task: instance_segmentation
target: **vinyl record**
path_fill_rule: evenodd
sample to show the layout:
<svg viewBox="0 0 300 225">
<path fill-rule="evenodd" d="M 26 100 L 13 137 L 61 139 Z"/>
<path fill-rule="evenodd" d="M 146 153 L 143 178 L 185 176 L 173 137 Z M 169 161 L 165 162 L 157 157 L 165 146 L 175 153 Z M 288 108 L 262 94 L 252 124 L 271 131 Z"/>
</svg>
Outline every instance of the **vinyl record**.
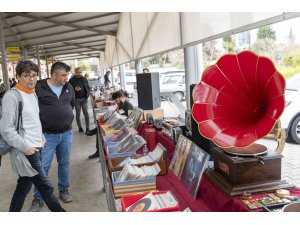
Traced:
<svg viewBox="0 0 300 225">
<path fill-rule="evenodd" d="M 132 205 L 130 207 L 127 211 L 130 212 L 140 212 L 145 211 L 149 209 L 151 205 L 151 199 L 149 198 L 145 198 L 143 199 L 142 199 L 136 202 Z"/>
</svg>

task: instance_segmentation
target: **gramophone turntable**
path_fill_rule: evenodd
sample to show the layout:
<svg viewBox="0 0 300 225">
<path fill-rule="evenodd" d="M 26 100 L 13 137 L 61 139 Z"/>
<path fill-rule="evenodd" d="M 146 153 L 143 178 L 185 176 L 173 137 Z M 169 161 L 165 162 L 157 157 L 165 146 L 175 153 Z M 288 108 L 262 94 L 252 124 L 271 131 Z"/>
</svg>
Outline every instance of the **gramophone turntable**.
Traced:
<svg viewBox="0 0 300 225">
<path fill-rule="evenodd" d="M 264 145 L 252 144 L 257 140 L 267 135 L 272 129 L 282 113 L 285 105 L 284 99 L 285 81 L 281 74 L 276 70 L 271 60 L 265 57 L 258 56 L 250 51 L 245 51 L 236 55 L 232 54 L 225 55 L 220 58 L 215 65 L 208 67 L 203 73 L 201 82 L 194 89 L 193 94 L 194 104 L 192 110 L 193 117 L 198 124 L 199 132 L 205 137 L 212 140 L 218 147 L 213 148 L 211 152 L 214 162 L 214 169 L 210 169 L 206 171 L 206 176 L 223 191 L 230 196 L 239 195 L 245 191 L 256 192 L 260 192 L 273 190 L 281 188 L 293 187 L 293 185 L 281 180 L 281 155 L 275 152 L 268 151 Z"/>
</svg>

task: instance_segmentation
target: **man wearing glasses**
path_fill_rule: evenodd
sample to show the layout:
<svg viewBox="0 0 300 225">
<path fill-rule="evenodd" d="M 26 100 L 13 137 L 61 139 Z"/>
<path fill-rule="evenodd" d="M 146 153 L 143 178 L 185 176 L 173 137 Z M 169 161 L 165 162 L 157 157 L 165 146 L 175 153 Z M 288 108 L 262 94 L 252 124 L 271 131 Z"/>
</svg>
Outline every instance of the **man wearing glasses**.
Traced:
<svg viewBox="0 0 300 225">
<path fill-rule="evenodd" d="M 24 61 L 19 61 L 16 68 L 16 74 L 18 81 L 16 85 L 16 90 L 12 90 L 7 92 L 2 100 L 2 116 L 0 122 L 0 131 L 1 135 L 8 145 L 14 147 L 10 153 L 13 171 L 19 176 L 16 189 L 13 195 L 9 211 L 14 212 L 21 211 L 26 197 L 32 186 L 32 182 L 40 192 L 43 199 L 50 210 L 60 212 L 65 211 L 61 206 L 53 192 L 54 189 L 41 166 L 41 155 L 43 151 L 43 147 L 45 142 L 45 138 L 42 132 L 42 128 L 39 116 L 39 107 L 36 95 L 35 94 L 35 87 L 37 80 L 39 70 L 38 66 L 31 61 L 26 60 Z M 23 105 L 21 113 L 20 128 L 17 127 L 19 115 L 19 108 Z M 19 104 L 18 96 L 20 93 L 22 100 L 21 104 Z"/>
<path fill-rule="evenodd" d="M 80 68 L 79 67 L 75 69 L 75 74 L 69 81 L 69 82 L 73 87 L 75 91 L 75 102 L 76 120 L 79 130 L 79 132 L 83 132 L 83 131 L 80 118 L 81 111 L 81 107 L 85 118 L 86 128 L 86 132 L 90 131 L 89 130 L 89 116 L 87 108 L 87 100 L 89 96 L 90 92 L 90 87 L 86 78 L 82 76 L 82 72 Z"/>
<path fill-rule="evenodd" d="M 72 127 L 72 123 L 74 118 L 73 111 L 75 100 L 75 96 L 73 88 L 67 81 L 70 68 L 68 65 L 62 62 L 55 62 L 51 68 L 51 78 L 39 81 L 36 86 L 36 93 L 38 97 L 40 112 L 40 117 L 42 125 L 43 133 L 46 139 L 46 143 L 43 151 L 42 152 L 42 166 L 47 176 L 54 156 L 55 154 L 58 164 L 58 184 L 59 196 L 63 202 L 67 203 L 72 201 L 72 196 L 69 192 L 70 156 L 73 136 Z M 32 212 L 39 211 L 43 204 L 41 193 L 36 188 L 34 191 L 34 198 L 30 210 Z"/>
</svg>

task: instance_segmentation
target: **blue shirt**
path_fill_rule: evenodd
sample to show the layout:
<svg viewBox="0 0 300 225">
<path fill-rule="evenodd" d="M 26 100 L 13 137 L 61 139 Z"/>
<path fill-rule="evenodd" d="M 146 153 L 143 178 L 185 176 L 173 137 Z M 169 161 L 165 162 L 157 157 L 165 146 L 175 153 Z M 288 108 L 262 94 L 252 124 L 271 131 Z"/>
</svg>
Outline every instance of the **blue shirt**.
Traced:
<svg viewBox="0 0 300 225">
<path fill-rule="evenodd" d="M 51 89 L 58 97 L 59 98 L 62 91 L 63 85 L 59 86 L 53 86 L 48 83 L 48 84 Z"/>
</svg>

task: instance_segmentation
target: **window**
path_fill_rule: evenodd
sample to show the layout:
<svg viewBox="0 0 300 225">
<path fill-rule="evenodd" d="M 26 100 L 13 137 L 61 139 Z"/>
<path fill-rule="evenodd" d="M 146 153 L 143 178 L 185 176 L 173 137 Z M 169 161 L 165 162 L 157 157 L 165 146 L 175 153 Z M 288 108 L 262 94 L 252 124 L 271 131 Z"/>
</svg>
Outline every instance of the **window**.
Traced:
<svg viewBox="0 0 300 225">
<path fill-rule="evenodd" d="M 165 76 L 163 80 L 163 84 L 173 84 L 177 83 L 178 79 L 180 79 L 180 75 L 174 75 L 172 76 Z"/>
<path fill-rule="evenodd" d="M 185 76 L 182 75 L 180 79 L 179 84 L 185 84 Z"/>
</svg>

